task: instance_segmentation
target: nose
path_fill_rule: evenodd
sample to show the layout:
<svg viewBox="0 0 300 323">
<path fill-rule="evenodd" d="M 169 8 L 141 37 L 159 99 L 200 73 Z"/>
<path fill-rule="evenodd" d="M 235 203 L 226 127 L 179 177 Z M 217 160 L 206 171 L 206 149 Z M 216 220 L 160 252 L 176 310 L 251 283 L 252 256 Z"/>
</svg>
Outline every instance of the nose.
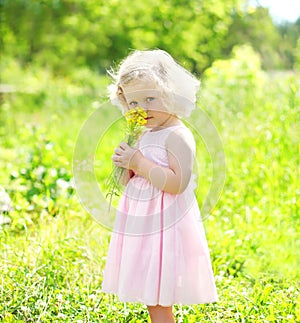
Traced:
<svg viewBox="0 0 300 323">
<path fill-rule="evenodd" d="M 147 104 L 142 104 L 140 105 L 147 113 L 148 109 Z"/>
</svg>

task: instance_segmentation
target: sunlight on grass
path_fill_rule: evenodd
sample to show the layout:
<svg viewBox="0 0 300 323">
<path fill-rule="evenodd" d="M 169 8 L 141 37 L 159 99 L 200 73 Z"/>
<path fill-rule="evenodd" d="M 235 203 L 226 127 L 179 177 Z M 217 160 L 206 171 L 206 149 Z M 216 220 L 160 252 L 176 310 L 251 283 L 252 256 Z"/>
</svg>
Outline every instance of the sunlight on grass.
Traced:
<svg viewBox="0 0 300 323">
<path fill-rule="evenodd" d="M 10 196 L 13 209 L 5 213 L 11 220 L 11 224 L 0 226 L 1 264 L 0 318 L 2 322 L 141 322 L 148 321 L 147 309 L 143 305 L 119 302 L 115 296 L 105 295 L 100 292 L 104 264 L 111 233 L 100 225 L 80 206 L 72 180 L 72 156 L 77 135 L 84 121 L 103 102 L 107 79 L 85 71 L 69 80 L 54 80 L 47 78 L 47 82 L 38 83 L 45 74 L 40 70 L 33 75 L 25 75 L 34 86 L 34 93 L 20 92 L 8 95 L 1 106 L 0 123 L 0 175 L 1 185 Z M 239 80 L 230 75 L 231 88 L 221 84 L 212 70 L 205 76 L 199 104 L 210 116 L 217 128 L 222 139 L 226 157 L 226 181 L 221 198 L 204 224 L 206 229 L 220 299 L 219 303 L 193 306 L 175 306 L 175 314 L 178 322 L 293 322 L 300 321 L 299 276 L 300 243 L 299 238 L 299 131 L 300 81 L 298 75 L 277 78 L 263 75 L 264 88 L 252 89 L 250 79 L 245 91 L 236 92 L 236 87 L 240 86 Z M 121 124 L 117 123 L 105 133 L 96 153 L 96 175 L 101 189 L 111 168 L 110 156 L 114 148 L 122 138 Z M 199 178 L 197 197 L 201 203 L 209 186 L 211 177 L 210 158 L 201 139 L 196 137 L 198 150 Z M 17 67 L 13 66 L 17 76 L 22 74 Z M 81 77 L 88 83 L 82 88 Z M 219 64 L 213 68 L 225 68 Z M 217 89 L 210 84 L 219 84 Z"/>
</svg>

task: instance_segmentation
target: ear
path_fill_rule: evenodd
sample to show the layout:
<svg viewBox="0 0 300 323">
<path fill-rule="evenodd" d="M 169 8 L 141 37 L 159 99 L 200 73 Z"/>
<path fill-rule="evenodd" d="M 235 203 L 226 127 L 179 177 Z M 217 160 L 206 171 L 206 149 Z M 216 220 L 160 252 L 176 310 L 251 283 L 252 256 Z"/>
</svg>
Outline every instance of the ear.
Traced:
<svg viewBox="0 0 300 323">
<path fill-rule="evenodd" d="M 117 90 L 117 94 L 118 96 L 124 94 L 123 88 L 119 85 L 118 84 Z"/>
<path fill-rule="evenodd" d="M 126 108 L 128 109 L 128 105 L 126 99 L 124 95 L 124 91 L 122 87 L 119 85 L 117 89 L 117 95 L 119 99 Z"/>
</svg>

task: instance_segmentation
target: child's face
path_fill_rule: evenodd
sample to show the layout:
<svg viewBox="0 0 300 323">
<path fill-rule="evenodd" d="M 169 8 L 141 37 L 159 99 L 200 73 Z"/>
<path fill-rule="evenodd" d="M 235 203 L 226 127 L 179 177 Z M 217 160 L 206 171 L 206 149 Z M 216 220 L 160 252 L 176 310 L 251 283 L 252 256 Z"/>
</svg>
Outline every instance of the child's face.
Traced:
<svg viewBox="0 0 300 323">
<path fill-rule="evenodd" d="M 161 92 L 155 83 L 150 81 L 134 81 L 128 84 L 123 86 L 123 94 L 127 104 L 128 110 L 137 107 L 142 107 L 147 113 L 147 123 L 145 126 L 149 128 L 153 128 L 160 127 L 170 117 L 170 113 L 168 111 L 164 106 Z"/>
</svg>

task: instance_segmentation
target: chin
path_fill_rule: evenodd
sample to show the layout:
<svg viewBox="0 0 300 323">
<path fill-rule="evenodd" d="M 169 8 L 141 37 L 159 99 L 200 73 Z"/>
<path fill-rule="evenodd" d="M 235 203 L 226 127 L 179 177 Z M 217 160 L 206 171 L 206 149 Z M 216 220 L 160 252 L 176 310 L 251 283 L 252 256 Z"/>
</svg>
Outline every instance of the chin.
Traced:
<svg viewBox="0 0 300 323">
<path fill-rule="evenodd" d="M 148 128 L 153 128 L 154 127 L 153 123 L 152 125 L 150 120 L 147 120 L 147 122 L 144 126 Z"/>
</svg>

